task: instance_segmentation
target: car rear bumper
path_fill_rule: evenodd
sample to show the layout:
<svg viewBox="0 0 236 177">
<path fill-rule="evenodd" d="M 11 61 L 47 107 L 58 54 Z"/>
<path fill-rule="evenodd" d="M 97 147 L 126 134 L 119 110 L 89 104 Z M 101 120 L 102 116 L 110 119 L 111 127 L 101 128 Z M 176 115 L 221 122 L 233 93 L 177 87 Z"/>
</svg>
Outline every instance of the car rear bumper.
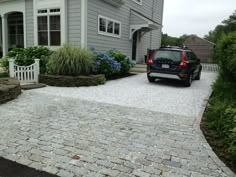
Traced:
<svg viewBox="0 0 236 177">
<path fill-rule="evenodd" d="M 165 73 L 151 72 L 147 74 L 149 78 L 150 77 L 162 79 L 167 79 L 182 80 L 186 80 L 187 78 L 187 74 L 183 74 L 175 73 L 176 74 Z"/>
<path fill-rule="evenodd" d="M 177 75 L 170 74 L 158 73 L 149 73 L 149 76 L 152 77 L 159 78 L 163 78 L 172 79 L 181 80 L 181 78 Z"/>
</svg>

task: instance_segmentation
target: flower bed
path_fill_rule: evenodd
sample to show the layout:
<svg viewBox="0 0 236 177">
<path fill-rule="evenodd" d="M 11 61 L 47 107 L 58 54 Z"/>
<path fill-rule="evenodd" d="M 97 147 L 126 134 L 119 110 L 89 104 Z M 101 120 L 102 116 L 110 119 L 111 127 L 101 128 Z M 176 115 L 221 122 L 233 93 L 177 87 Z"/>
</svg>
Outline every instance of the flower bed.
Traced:
<svg viewBox="0 0 236 177">
<path fill-rule="evenodd" d="M 18 97 L 21 93 L 21 89 L 19 81 L 16 80 L 11 78 L 0 78 L 0 104 L 1 104 L 14 99 Z"/>
<path fill-rule="evenodd" d="M 106 80 L 105 76 L 101 74 L 97 75 L 81 76 L 65 76 L 47 75 L 39 75 L 39 82 L 42 83 L 46 84 L 50 86 L 67 87 L 73 87 L 90 86 L 95 86 L 103 84 L 105 84 Z"/>
</svg>

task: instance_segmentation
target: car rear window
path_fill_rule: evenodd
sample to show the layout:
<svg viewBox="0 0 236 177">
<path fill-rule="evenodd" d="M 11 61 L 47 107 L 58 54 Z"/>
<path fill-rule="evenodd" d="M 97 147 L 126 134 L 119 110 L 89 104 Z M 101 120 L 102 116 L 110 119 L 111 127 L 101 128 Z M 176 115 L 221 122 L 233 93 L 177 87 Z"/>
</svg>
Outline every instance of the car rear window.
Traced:
<svg viewBox="0 0 236 177">
<path fill-rule="evenodd" d="M 163 50 L 159 50 L 159 52 L 158 50 L 154 56 L 154 60 L 159 60 L 168 59 L 174 61 L 181 61 L 181 55 L 182 57 L 181 52 L 182 51 L 173 51 Z"/>
</svg>

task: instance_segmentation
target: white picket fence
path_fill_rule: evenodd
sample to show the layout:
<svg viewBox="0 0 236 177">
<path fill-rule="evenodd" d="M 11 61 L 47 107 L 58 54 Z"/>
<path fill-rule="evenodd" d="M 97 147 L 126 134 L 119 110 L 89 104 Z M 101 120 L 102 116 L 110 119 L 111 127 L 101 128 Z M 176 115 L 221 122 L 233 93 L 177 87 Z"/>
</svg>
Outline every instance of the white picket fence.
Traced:
<svg viewBox="0 0 236 177">
<path fill-rule="evenodd" d="M 35 63 L 29 66 L 19 66 L 14 63 L 14 59 L 10 59 L 9 62 L 9 67 L 10 77 L 11 77 L 15 78 L 19 80 L 21 84 L 30 83 L 38 83 L 38 78 L 40 73 L 39 66 L 39 59 L 35 59 Z"/>
<path fill-rule="evenodd" d="M 217 64 L 213 64 L 201 63 L 203 68 L 202 67 L 202 71 L 207 72 L 218 72 L 219 70 L 219 66 Z"/>
</svg>

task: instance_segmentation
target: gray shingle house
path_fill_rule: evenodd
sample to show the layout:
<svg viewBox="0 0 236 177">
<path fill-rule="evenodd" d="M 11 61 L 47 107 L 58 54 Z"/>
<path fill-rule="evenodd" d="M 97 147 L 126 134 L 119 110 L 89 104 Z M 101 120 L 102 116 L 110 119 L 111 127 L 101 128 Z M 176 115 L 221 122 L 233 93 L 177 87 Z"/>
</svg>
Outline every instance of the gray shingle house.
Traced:
<svg viewBox="0 0 236 177">
<path fill-rule="evenodd" d="M 112 49 L 116 49 L 122 51 L 136 62 L 142 62 L 148 48 L 159 48 L 161 39 L 161 35 L 163 11 L 163 6 L 164 0 L 0 0 L 0 55 L 5 55 L 11 49 L 17 47 L 44 46 L 54 49 L 66 43 L 73 43 L 95 51 L 106 51 Z"/>
</svg>

